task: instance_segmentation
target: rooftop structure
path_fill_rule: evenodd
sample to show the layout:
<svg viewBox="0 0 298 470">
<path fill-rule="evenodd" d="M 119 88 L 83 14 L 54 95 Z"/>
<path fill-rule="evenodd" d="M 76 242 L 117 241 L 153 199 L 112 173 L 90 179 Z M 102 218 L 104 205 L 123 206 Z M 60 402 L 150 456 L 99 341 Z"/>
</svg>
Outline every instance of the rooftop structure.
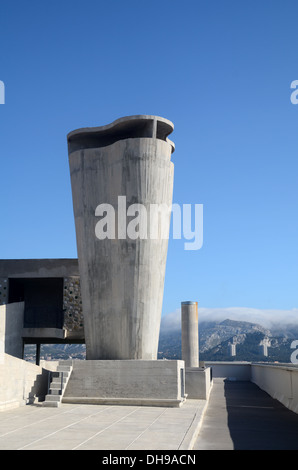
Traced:
<svg viewBox="0 0 298 470">
<path fill-rule="evenodd" d="M 151 209 L 164 205 L 170 208 L 172 203 L 174 166 L 171 160 L 174 144 L 166 138 L 173 130 L 173 124 L 164 118 L 147 115 L 123 117 L 110 124 L 100 127 L 79 129 L 68 134 L 68 148 L 79 266 L 84 317 L 86 352 L 86 359 L 144 359 L 149 360 L 157 358 L 157 353 L 162 306 L 171 211 L 162 219 L 163 230 L 159 230 L 159 221 L 151 218 Z"/>
<path fill-rule="evenodd" d="M 40 344 L 62 343 L 66 344 L 77 343 L 84 343 L 84 325 L 83 321 L 78 263 L 77 259 L 26 259 L 24 260 L 0 260 L 0 303 L 9 313 L 10 322 L 6 324 L 5 335 L 5 352 L 16 357 L 23 358 L 24 344 L 35 344 L 37 348 L 36 363 L 39 364 Z"/>
<path fill-rule="evenodd" d="M 199 363 L 198 324 L 198 303 L 191 301 L 181 303 L 182 361 L 156 361 L 167 251 L 167 236 L 143 237 L 128 236 L 128 225 L 119 214 L 119 198 L 125 197 L 124 211 L 126 216 L 133 215 L 128 208 L 144 207 L 146 212 L 151 205 L 171 205 L 173 186 L 173 164 L 170 159 L 175 145 L 167 138 L 174 128 L 171 122 L 159 117 L 142 115 L 122 118 L 106 126 L 82 129 L 68 133 L 68 146 L 78 251 L 78 259 L 0 260 L 0 410 L 4 419 L 0 421 L 0 449 L 127 449 L 183 450 L 217 448 L 298 448 L 298 369 L 291 365 L 228 362 L 203 364 Z M 40 361 L 40 345 L 44 343 L 87 343 L 87 360 Z M 272 426 L 264 429 L 258 441 L 245 438 L 248 407 L 255 418 L 250 424 L 254 437 L 258 428 L 258 417 L 264 417 L 272 423 L 282 422 L 283 430 L 282 438 L 271 434 Z M 118 235 L 110 237 L 103 230 L 102 218 L 111 206 L 118 221 L 112 229 Z M 23 360 L 24 344 L 36 344 L 36 365 Z M 235 413 L 238 407 L 236 432 L 229 420 Z M 168 216 L 165 220 L 164 235 L 168 234 L 170 220 Z"/>
</svg>

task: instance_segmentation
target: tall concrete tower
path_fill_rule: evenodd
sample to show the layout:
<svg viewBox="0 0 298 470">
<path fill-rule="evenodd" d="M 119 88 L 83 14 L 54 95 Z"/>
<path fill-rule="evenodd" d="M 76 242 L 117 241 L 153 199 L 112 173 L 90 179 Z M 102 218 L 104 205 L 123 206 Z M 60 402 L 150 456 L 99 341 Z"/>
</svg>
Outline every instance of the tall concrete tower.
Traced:
<svg viewBox="0 0 298 470">
<path fill-rule="evenodd" d="M 163 204 L 170 208 L 172 203 L 174 164 L 170 160 L 175 146 L 167 137 L 173 130 L 173 124 L 164 118 L 146 115 L 120 118 L 107 126 L 78 129 L 68 134 L 68 149 L 81 286 L 87 359 L 156 359 L 158 346 L 171 211 L 162 214 L 162 231 L 155 218 L 146 219 L 151 210 Z"/>
<path fill-rule="evenodd" d="M 182 346 L 182 358 L 185 362 L 185 367 L 199 367 L 199 346 L 198 323 L 198 303 L 191 301 L 181 302 L 181 330 L 182 338 L 181 336 Z"/>
</svg>

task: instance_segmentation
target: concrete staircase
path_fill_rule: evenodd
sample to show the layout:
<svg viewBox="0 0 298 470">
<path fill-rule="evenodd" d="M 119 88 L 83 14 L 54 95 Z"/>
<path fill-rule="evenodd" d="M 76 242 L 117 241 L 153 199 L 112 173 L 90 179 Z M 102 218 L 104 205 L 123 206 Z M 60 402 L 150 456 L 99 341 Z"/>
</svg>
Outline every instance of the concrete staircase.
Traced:
<svg viewBox="0 0 298 470">
<path fill-rule="evenodd" d="M 72 365 L 65 364 L 65 360 L 63 364 L 59 363 L 55 372 L 51 372 L 51 380 L 49 386 L 48 394 L 47 394 L 43 403 L 43 406 L 50 407 L 56 407 L 60 406 L 64 392 L 72 371 Z"/>
</svg>

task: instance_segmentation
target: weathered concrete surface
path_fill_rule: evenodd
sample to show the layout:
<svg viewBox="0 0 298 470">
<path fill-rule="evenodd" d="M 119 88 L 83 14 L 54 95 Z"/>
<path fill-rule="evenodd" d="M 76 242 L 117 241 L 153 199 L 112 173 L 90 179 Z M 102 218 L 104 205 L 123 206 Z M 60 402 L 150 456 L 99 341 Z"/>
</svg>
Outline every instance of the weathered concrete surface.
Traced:
<svg viewBox="0 0 298 470">
<path fill-rule="evenodd" d="M 0 277 L 9 278 L 37 278 L 44 277 L 49 278 L 56 277 L 79 276 L 78 259 L 4 259 L 0 259 Z"/>
<path fill-rule="evenodd" d="M 198 302 L 187 301 L 181 303 L 181 335 L 182 358 L 185 362 L 185 367 L 199 367 L 199 345 L 198 322 Z"/>
<path fill-rule="evenodd" d="M 109 204 L 116 210 L 116 220 L 118 224 L 118 196 L 126 196 L 126 208 L 133 204 L 141 204 L 149 210 L 150 204 L 165 204 L 171 208 L 173 187 L 173 164 L 170 159 L 174 146 L 166 137 L 173 131 L 173 124 L 164 119 L 151 116 L 134 116 L 116 121 L 109 126 L 73 131 L 68 136 L 69 157 L 81 285 L 87 359 L 156 359 L 158 345 L 170 221 L 170 212 L 163 219 L 167 236 L 163 239 L 158 235 L 156 239 L 131 239 L 116 229 L 116 239 L 99 239 L 95 234 L 95 228 L 100 218 L 95 216 L 96 208 L 101 204 Z M 127 216 L 127 222 L 134 220 Z"/>
<path fill-rule="evenodd" d="M 180 406 L 185 400 L 184 392 L 185 388 L 184 361 L 180 361 L 124 360 L 75 360 L 71 361 L 60 361 L 60 365 L 71 364 L 73 369 L 63 397 L 63 403 L 115 404 L 161 406 Z"/>
<path fill-rule="evenodd" d="M 12 356 L 8 354 L 3 354 L 0 358 L 0 412 L 34 402 L 37 398 L 44 399 L 47 389 L 47 371 L 41 367 L 35 365 L 23 360 Z"/>
<path fill-rule="evenodd" d="M 23 328 L 22 331 L 22 337 L 25 338 L 37 338 L 41 340 L 43 339 L 45 340 L 50 338 L 60 340 L 58 339 L 64 340 L 66 336 L 66 330 L 62 329 L 54 328 Z"/>
<path fill-rule="evenodd" d="M 298 371 L 297 364 L 279 364 L 275 363 L 271 364 L 259 364 L 251 364 L 251 381 L 253 382 L 275 399 L 279 400 L 281 403 L 292 411 L 298 414 Z"/>
<path fill-rule="evenodd" d="M 24 317 L 24 302 L 18 302 L 0 306 L 0 364 L 4 353 L 20 358 L 22 358 L 23 350 L 22 334 Z"/>
<path fill-rule="evenodd" d="M 121 450 L 127 451 L 138 450 L 148 451 L 150 458 L 148 464 L 161 463 L 154 460 L 155 456 L 151 450 L 191 450 L 201 423 L 206 407 L 206 400 L 188 400 L 181 408 L 125 406 L 101 405 L 80 405 L 64 404 L 56 408 L 47 408 L 40 405 L 26 406 L 1 413 L 0 426 L 0 450 Z M 132 454 L 133 461 L 129 466 L 134 467 L 133 462 L 142 464 L 146 463 L 146 452 L 142 452 L 139 456 Z M 177 452 L 177 458 L 181 460 L 181 464 L 187 464 L 188 452 Z M 128 465 L 129 454 L 123 458 L 127 461 L 117 462 Z M 111 452 L 111 457 L 117 457 L 118 453 Z M 97 464 L 105 463 L 101 457 Z"/>
<path fill-rule="evenodd" d="M 191 367 L 193 368 L 185 368 L 185 388 L 188 399 L 207 399 L 209 395 L 212 385 L 211 372 L 211 368 L 197 368 Z"/>
</svg>

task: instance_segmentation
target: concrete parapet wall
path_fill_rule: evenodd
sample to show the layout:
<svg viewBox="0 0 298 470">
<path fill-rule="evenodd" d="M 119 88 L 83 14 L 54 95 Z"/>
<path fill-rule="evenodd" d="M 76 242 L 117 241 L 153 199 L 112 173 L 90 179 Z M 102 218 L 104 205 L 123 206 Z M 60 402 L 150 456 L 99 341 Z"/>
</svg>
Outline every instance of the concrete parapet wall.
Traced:
<svg viewBox="0 0 298 470">
<path fill-rule="evenodd" d="M 32 403 L 36 400 L 43 400 L 47 389 L 47 371 L 43 368 L 18 358 L 5 354 L 1 356 L 0 367 L 0 411 L 11 409 L 20 406 Z"/>
<path fill-rule="evenodd" d="M 73 369 L 63 397 L 63 402 L 74 403 L 93 403 L 130 404 L 166 406 L 179 406 L 184 399 L 184 390 L 185 384 L 184 365 L 184 361 L 170 361 L 158 360 L 154 361 L 138 360 L 88 360 L 84 361 L 74 360 L 72 363 Z"/>
<path fill-rule="evenodd" d="M 251 381 L 257 385 L 271 396 L 281 402 L 285 406 L 296 413 L 298 413 L 298 368 L 289 366 L 285 366 L 262 364 L 251 364 Z"/>
<path fill-rule="evenodd" d="M 298 414 L 298 368 L 290 364 L 251 363 L 233 362 L 212 362 L 206 361 L 205 365 L 212 368 L 212 377 L 220 377 L 232 380 L 246 380 L 251 381 L 259 387 L 292 411 Z"/>
<path fill-rule="evenodd" d="M 218 377 L 225 378 L 232 380 L 244 380 L 251 381 L 251 363 L 245 362 L 217 362 L 205 361 L 205 367 L 212 367 L 212 378 Z"/>
</svg>

